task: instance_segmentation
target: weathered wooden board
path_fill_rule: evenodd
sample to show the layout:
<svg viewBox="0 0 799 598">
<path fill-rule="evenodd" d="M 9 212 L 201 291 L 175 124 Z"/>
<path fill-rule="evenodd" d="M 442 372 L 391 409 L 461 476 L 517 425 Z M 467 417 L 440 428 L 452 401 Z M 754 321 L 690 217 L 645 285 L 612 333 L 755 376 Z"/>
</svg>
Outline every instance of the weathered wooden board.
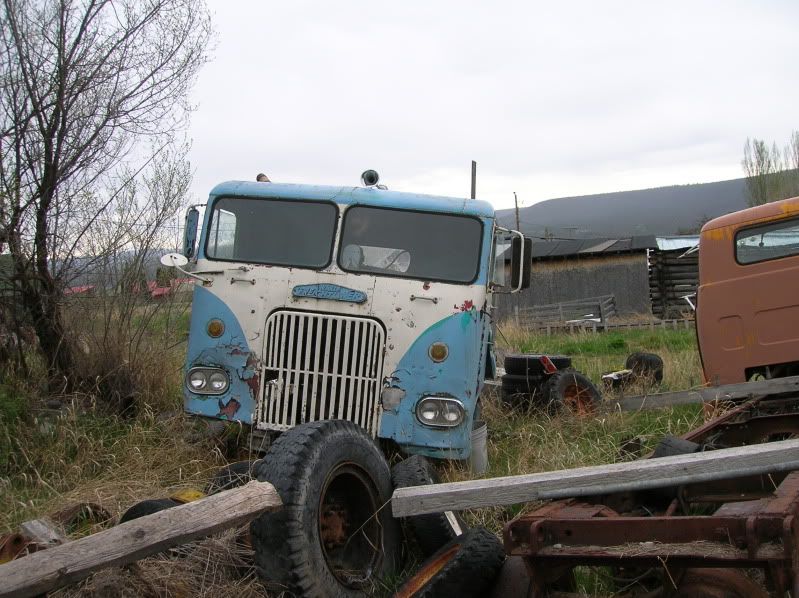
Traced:
<svg viewBox="0 0 799 598">
<path fill-rule="evenodd" d="M 595 495 L 634 490 L 640 490 L 747 476 L 766 473 L 799 469 L 799 440 L 787 440 L 746 447 L 739 447 L 693 454 L 533 474 L 395 489 L 392 499 L 392 510 L 395 517 L 399 517 L 456 510 L 521 503 L 530 501 Z"/>
<path fill-rule="evenodd" d="M 631 397 L 605 403 L 605 407 L 613 410 L 631 411 L 655 409 L 671 406 L 709 402 L 720 400 L 734 401 L 763 395 L 799 391 L 799 376 L 778 378 L 690 390 Z"/>
<path fill-rule="evenodd" d="M 175 546 L 245 523 L 261 513 L 279 508 L 282 503 L 277 492 L 270 483 L 253 481 L 243 486 L 118 525 L 110 529 L 0 565 L 0 597 L 24 598 L 38 595 L 81 580 L 99 569 L 126 564 Z"/>
</svg>

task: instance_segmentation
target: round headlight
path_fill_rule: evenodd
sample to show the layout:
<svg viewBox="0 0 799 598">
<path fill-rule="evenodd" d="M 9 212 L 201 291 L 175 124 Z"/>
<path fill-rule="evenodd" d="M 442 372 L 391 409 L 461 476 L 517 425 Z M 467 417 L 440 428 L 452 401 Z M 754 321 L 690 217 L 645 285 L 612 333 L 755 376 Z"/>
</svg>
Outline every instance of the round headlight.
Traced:
<svg viewBox="0 0 799 598">
<path fill-rule="evenodd" d="M 463 406 L 457 399 L 444 397 L 425 397 L 417 403 L 416 411 L 417 419 L 423 424 L 435 427 L 449 428 L 459 426 L 465 420 L 465 412 Z"/>
<path fill-rule="evenodd" d="M 424 406 L 420 409 L 419 414 L 420 418 L 425 421 L 430 423 L 435 422 L 438 417 L 439 411 L 436 404 L 432 401 L 424 404 Z"/>
<path fill-rule="evenodd" d="M 209 376 L 208 381 L 211 390 L 221 393 L 227 388 L 228 384 L 228 377 L 222 372 L 214 372 Z"/>
<path fill-rule="evenodd" d="M 189 376 L 189 383 L 190 387 L 194 390 L 202 390 L 207 384 L 207 378 L 205 372 L 201 370 L 193 371 Z"/>
<path fill-rule="evenodd" d="M 444 409 L 443 418 L 449 423 L 454 424 L 459 423 L 462 417 L 462 411 L 455 404 L 449 403 L 444 403 Z"/>
<path fill-rule="evenodd" d="M 446 344 L 441 342 L 436 342 L 431 344 L 428 351 L 430 359 L 437 363 L 442 362 L 447 359 L 448 355 L 448 348 Z"/>
<path fill-rule="evenodd" d="M 207 327 L 207 334 L 213 338 L 217 338 L 221 336 L 224 332 L 225 326 L 222 320 L 218 319 L 213 319 L 208 322 Z"/>
</svg>

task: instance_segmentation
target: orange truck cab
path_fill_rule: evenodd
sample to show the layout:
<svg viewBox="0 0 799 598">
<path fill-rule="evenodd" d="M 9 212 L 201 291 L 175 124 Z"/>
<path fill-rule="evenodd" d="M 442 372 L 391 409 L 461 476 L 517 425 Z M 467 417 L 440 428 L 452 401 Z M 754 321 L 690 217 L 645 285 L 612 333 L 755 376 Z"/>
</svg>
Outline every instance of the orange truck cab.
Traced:
<svg viewBox="0 0 799 598">
<path fill-rule="evenodd" d="M 697 301 L 697 333 L 705 380 L 712 385 L 729 384 L 758 379 L 799 375 L 799 196 L 781 201 L 758 206 L 717 218 L 704 225 L 701 231 L 699 258 L 700 282 Z"/>
</svg>

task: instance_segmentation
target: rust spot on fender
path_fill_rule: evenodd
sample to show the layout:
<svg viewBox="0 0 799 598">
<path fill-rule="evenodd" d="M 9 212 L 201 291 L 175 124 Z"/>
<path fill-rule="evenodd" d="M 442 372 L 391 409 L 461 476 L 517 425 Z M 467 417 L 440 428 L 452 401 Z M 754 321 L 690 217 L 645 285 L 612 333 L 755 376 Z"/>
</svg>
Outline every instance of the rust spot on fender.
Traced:
<svg viewBox="0 0 799 598">
<path fill-rule="evenodd" d="M 226 417 L 231 421 L 235 415 L 240 408 L 241 404 L 237 399 L 231 398 L 225 405 L 220 398 L 218 401 L 219 411 L 215 417 L 219 418 L 223 416 Z"/>
</svg>

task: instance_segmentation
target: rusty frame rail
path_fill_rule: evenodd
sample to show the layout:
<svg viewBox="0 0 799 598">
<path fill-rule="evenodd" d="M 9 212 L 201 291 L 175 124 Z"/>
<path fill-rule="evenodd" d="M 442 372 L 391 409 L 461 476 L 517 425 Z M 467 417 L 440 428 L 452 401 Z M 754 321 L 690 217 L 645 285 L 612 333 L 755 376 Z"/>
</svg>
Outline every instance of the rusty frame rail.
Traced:
<svg viewBox="0 0 799 598">
<path fill-rule="evenodd" d="M 651 584 L 640 591 L 642 596 L 680 595 L 680 580 L 689 579 L 696 584 L 695 570 L 710 571 L 703 583 L 730 591 L 729 595 L 752 595 L 752 582 L 742 570 L 762 569 L 761 584 L 782 597 L 787 592 L 799 597 L 799 471 L 692 485 L 655 492 L 626 493 L 578 500 L 572 499 L 550 503 L 507 524 L 504 531 L 506 554 L 524 557 L 532 582 L 531 597 L 563 595 L 574 567 L 612 567 L 618 570 L 637 572 L 657 571 L 654 590 Z M 684 435 L 683 439 L 701 444 L 705 450 L 780 440 L 799 434 L 799 396 L 783 397 L 759 398 L 739 406 L 720 417 Z"/>
</svg>

